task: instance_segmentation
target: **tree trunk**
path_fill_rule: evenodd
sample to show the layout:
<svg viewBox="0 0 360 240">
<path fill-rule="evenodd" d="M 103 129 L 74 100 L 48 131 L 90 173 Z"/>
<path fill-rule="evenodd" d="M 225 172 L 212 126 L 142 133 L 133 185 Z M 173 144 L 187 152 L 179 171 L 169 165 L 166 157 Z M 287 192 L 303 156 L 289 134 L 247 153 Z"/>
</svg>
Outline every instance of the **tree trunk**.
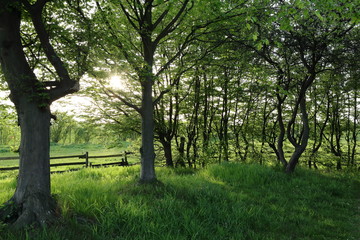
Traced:
<svg viewBox="0 0 360 240">
<path fill-rule="evenodd" d="M 307 147 L 310 133 L 309 122 L 308 116 L 306 108 L 306 103 L 305 94 L 301 99 L 299 104 L 300 106 L 303 131 L 301 138 L 301 142 L 295 146 L 295 150 L 292 155 L 290 160 L 286 167 L 286 173 L 290 173 L 294 172 L 295 168 L 299 161 L 299 159 L 306 148 Z"/>
<path fill-rule="evenodd" d="M 170 167 L 174 167 L 172 156 L 172 148 L 171 141 L 167 141 L 166 139 L 160 139 L 160 141 L 163 147 L 164 151 L 165 158 L 166 162 L 166 166 Z"/>
<path fill-rule="evenodd" d="M 203 156 L 207 156 L 208 154 L 209 138 L 209 134 L 211 127 L 211 121 L 209 125 L 208 122 L 210 106 L 208 96 L 209 98 L 209 86 L 206 72 L 206 68 L 204 66 L 202 67 L 203 73 L 203 81 L 204 95 L 202 104 L 203 106 L 202 116 L 203 124 L 202 132 L 203 140 L 202 148 Z"/>
<path fill-rule="evenodd" d="M 300 157 L 301 157 L 302 153 L 304 152 L 305 148 L 299 147 L 297 147 L 293 153 L 288 164 L 287 165 L 285 171 L 287 173 L 293 173 L 298 162 Z"/>
<path fill-rule="evenodd" d="M 317 107 L 316 106 L 317 102 L 316 97 L 317 95 L 315 93 L 315 107 L 314 112 L 315 110 L 314 119 L 314 128 L 313 132 L 314 136 L 314 141 L 308 163 L 310 169 L 313 163 L 314 168 L 317 169 L 316 160 L 316 155 L 318 151 L 322 145 L 324 133 L 326 127 L 330 117 L 330 105 L 329 92 L 326 93 L 327 97 L 327 100 L 325 116 L 325 120 L 320 124 L 317 120 L 317 112 L 319 111 Z M 317 125 L 321 125 L 319 133 L 317 135 Z"/>
<path fill-rule="evenodd" d="M 0 210 L 0 220 L 10 223 L 16 228 L 21 228 L 34 223 L 41 225 L 45 225 L 48 221 L 54 218 L 55 202 L 51 196 L 50 189 L 49 141 L 50 111 L 47 103 L 41 97 L 42 91 L 39 86 L 41 86 L 28 64 L 24 54 L 20 38 L 20 25 L 21 15 L 18 10 L 0 3 L 0 63 L 6 80 L 11 91 L 10 96 L 16 107 L 21 131 L 20 160 L 18 182 L 15 194 Z M 11 9 L 5 12 L 4 9 Z"/>
<path fill-rule="evenodd" d="M 51 197 L 50 182 L 50 165 L 49 156 L 50 146 L 49 142 L 50 120 L 50 111 L 47 109 L 40 109 L 36 103 L 29 102 L 25 96 L 18 106 L 18 113 L 21 130 L 20 159 L 20 163 L 17 187 L 15 193 L 2 210 L 0 211 L 0 217 L 7 222 L 12 223 L 14 228 L 21 228 L 35 223 L 42 226 L 51 221 L 55 218 L 56 201 Z M 1 216 L 5 214 L 8 216 Z"/>
<path fill-rule="evenodd" d="M 147 76 L 145 81 L 142 84 L 142 107 L 141 111 L 142 115 L 142 141 L 141 156 L 141 160 L 140 183 L 150 183 L 156 181 L 156 178 L 154 164 L 155 159 L 154 142 L 154 118 L 153 114 L 154 106 L 153 108 L 152 89 L 152 80 L 151 76 Z"/>
<path fill-rule="evenodd" d="M 30 103 L 25 98 L 19 106 L 18 111 L 19 121 L 21 128 L 20 160 L 20 164 L 17 188 L 15 193 L 12 199 L 19 210 L 19 216 L 13 226 L 20 227 L 36 222 L 42 225 L 54 218 L 56 204 L 51 196 L 50 185 L 50 165 L 49 156 L 50 146 L 49 141 L 50 119 L 50 111 L 47 109 L 41 109 L 34 103 Z"/>
<path fill-rule="evenodd" d="M 343 153 L 340 141 L 341 141 L 342 137 L 342 128 L 340 118 L 340 106 L 341 104 L 339 95 L 335 95 L 335 102 L 332 103 L 332 114 L 330 124 L 330 139 L 328 139 L 330 146 L 331 153 L 335 156 L 337 160 L 336 167 L 337 171 L 342 169 L 342 165 Z"/>
<path fill-rule="evenodd" d="M 288 164 L 285 158 L 283 147 L 285 135 L 285 129 L 283 117 L 282 113 L 283 109 L 282 103 L 284 102 L 284 98 L 281 98 L 279 94 L 277 94 L 277 100 L 278 98 L 277 107 L 278 114 L 277 119 L 277 121 L 279 125 L 279 135 L 277 139 L 277 148 L 276 155 L 278 158 L 279 162 L 281 162 L 285 168 L 287 165 Z"/>
<path fill-rule="evenodd" d="M 357 111 L 358 105 L 358 101 L 357 103 L 358 97 L 358 91 L 359 90 L 355 89 L 353 100 L 354 101 L 353 108 L 353 115 L 354 117 L 353 122 L 353 126 L 352 137 L 353 143 L 351 157 L 351 163 L 353 167 L 355 164 L 355 160 L 357 145 L 357 135 L 358 137 L 357 130 L 357 121 L 359 121 L 358 110 Z"/>
<path fill-rule="evenodd" d="M 188 133 L 188 138 L 186 146 L 186 155 L 187 163 L 190 169 L 192 167 L 191 152 L 191 150 L 193 138 L 192 134 Z"/>
<path fill-rule="evenodd" d="M 180 146 L 178 147 L 179 155 L 178 160 L 176 162 L 176 168 L 179 164 L 181 167 L 185 167 L 185 163 L 184 158 L 185 158 L 184 154 L 185 150 L 185 137 L 181 137 L 180 140 Z"/>
<path fill-rule="evenodd" d="M 197 168 L 196 163 L 197 158 L 198 160 L 198 154 L 197 139 L 198 138 L 197 136 L 194 140 L 192 146 L 193 144 L 193 157 L 192 155 L 193 168 L 195 169 Z"/>
</svg>

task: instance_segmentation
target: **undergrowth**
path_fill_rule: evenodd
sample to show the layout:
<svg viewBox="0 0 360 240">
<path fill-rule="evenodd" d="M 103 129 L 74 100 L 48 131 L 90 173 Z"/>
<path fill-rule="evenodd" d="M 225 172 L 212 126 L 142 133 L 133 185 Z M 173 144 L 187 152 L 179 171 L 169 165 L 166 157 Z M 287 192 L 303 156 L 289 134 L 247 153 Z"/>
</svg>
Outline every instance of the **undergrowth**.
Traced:
<svg viewBox="0 0 360 240">
<path fill-rule="evenodd" d="M 11 232 L 6 226 L 0 225 L 0 239 L 127 239 L 355 239 L 360 239 L 359 227 L 359 202 L 360 184 L 355 178 L 346 175 L 323 173 L 302 169 L 298 169 L 294 175 L 287 175 L 274 168 L 255 165 L 229 163 L 218 165 L 213 165 L 201 170 L 157 168 L 158 179 L 163 183 L 151 186 L 138 184 L 139 166 L 122 168 L 117 167 L 98 169 L 86 169 L 76 172 L 52 175 L 52 190 L 62 210 L 62 217 L 59 222 L 45 229 L 19 232 Z M 7 178 L 0 176 L 0 201 L 6 201 L 15 188 L 15 176 L 10 174 Z"/>
</svg>

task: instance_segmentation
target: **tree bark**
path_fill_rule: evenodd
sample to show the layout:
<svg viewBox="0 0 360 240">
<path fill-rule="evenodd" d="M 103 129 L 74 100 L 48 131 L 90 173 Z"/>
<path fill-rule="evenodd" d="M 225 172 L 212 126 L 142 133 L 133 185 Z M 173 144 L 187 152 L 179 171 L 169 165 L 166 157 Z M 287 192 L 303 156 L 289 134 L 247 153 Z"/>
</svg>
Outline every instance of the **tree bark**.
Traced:
<svg viewBox="0 0 360 240">
<path fill-rule="evenodd" d="M 160 137 L 160 141 L 163 147 L 164 151 L 165 158 L 166 162 L 166 166 L 170 167 L 174 167 L 174 165 L 172 155 L 172 147 L 171 140 L 169 141 L 164 138 L 166 137 Z"/>
<path fill-rule="evenodd" d="M 49 156 L 50 146 L 49 142 L 50 118 L 50 110 L 39 108 L 36 103 L 27 102 L 25 98 L 19 107 L 19 118 L 21 129 L 20 164 L 17 188 L 13 198 L 14 203 L 20 207 L 19 217 L 14 225 L 19 227 L 36 222 L 42 225 L 52 219 L 54 215 L 56 205 L 51 196 L 50 185 L 50 165 Z"/>
<path fill-rule="evenodd" d="M 222 110 L 220 124 L 220 132 L 219 136 L 220 140 L 220 154 L 223 153 L 223 157 L 224 161 L 229 161 L 229 153 L 228 151 L 229 147 L 228 138 L 229 138 L 228 134 L 229 112 L 228 100 L 229 80 L 228 71 L 225 67 L 224 72 L 224 82 L 223 89 L 224 93 L 222 97 L 223 102 L 222 103 Z M 221 160 L 220 158 L 219 161 Z"/>
<path fill-rule="evenodd" d="M 358 105 L 358 89 L 356 89 L 355 88 L 354 93 L 353 102 L 354 100 L 353 109 L 354 113 L 353 114 L 354 117 L 353 122 L 353 126 L 352 137 L 353 143 L 351 157 L 351 163 L 353 167 L 355 164 L 355 158 L 357 146 L 357 139 L 358 135 L 357 130 L 357 121 L 359 121 L 358 110 L 357 111 Z"/>
<path fill-rule="evenodd" d="M 330 122 L 330 139 L 328 139 L 330 146 L 331 153 L 337 158 L 336 167 L 337 171 L 342 169 L 342 163 L 343 153 L 340 141 L 341 141 L 342 135 L 341 123 L 340 118 L 340 105 L 343 104 L 339 101 L 342 100 L 338 94 L 334 97 L 336 99 L 332 101 L 331 111 L 332 109 L 332 114 Z"/>
<path fill-rule="evenodd" d="M 42 11 L 47 1 L 37 1 L 32 5 L 27 1 L 9 0 L 0 2 L 0 61 L 3 74 L 11 92 L 10 97 L 15 106 L 21 131 L 20 157 L 19 172 L 17 187 L 14 195 L 0 210 L 0 220 L 10 223 L 16 228 L 22 228 L 33 224 L 43 226 L 52 221 L 56 216 L 56 201 L 51 197 L 50 178 L 50 161 L 49 157 L 50 145 L 49 137 L 50 127 L 50 103 L 68 94 L 79 90 L 79 85 L 77 81 L 71 78 L 64 63 L 56 53 L 50 42 L 49 36 L 42 18 Z M 20 25 L 22 18 L 22 10 L 29 14 L 43 51 L 50 63 L 55 69 L 60 80 L 56 87 L 46 90 L 45 84 L 38 80 L 29 64 L 23 49 L 21 37 Z"/>
<path fill-rule="evenodd" d="M 35 223 L 40 225 L 44 225 L 54 218 L 55 208 L 56 204 L 51 195 L 50 188 L 49 138 L 50 118 L 50 111 L 48 105 L 43 105 L 44 101 L 41 97 L 42 91 L 36 77 L 29 66 L 22 48 L 20 33 L 21 12 L 16 9 L 0 4 L 1 13 L 0 16 L 0 61 L 3 73 L 11 91 L 10 99 L 14 102 L 18 116 L 21 131 L 20 162 L 17 188 L 13 196 L 0 211 L 0 218 L 7 222 L 12 223 L 14 227 L 19 228 Z"/>
<path fill-rule="evenodd" d="M 278 158 L 279 162 L 281 162 L 285 168 L 287 165 L 288 164 L 285 158 L 283 147 L 284 140 L 286 131 L 285 129 L 282 111 L 283 111 L 283 107 L 282 105 L 284 101 L 284 98 L 281 98 L 279 94 L 277 94 L 277 100 L 278 98 L 277 107 L 278 114 L 277 119 L 277 121 L 279 125 L 279 132 L 280 130 L 277 140 L 277 146 L 276 155 Z"/>
<path fill-rule="evenodd" d="M 301 118 L 303 127 L 303 131 L 301 139 L 301 143 L 295 146 L 295 150 L 292 155 L 287 166 L 286 167 L 286 173 L 290 173 L 294 172 L 295 168 L 299 161 L 299 159 L 306 148 L 308 143 L 310 133 L 309 122 L 306 106 L 306 102 L 305 95 L 301 98 L 300 102 Z"/>
<path fill-rule="evenodd" d="M 154 141 L 154 118 L 153 89 L 153 85 L 154 77 L 153 72 L 154 56 L 156 45 L 152 40 L 152 1 L 146 1 L 144 5 L 144 14 L 142 18 L 142 22 L 140 24 L 140 32 L 143 50 L 143 61 L 144 67 L 138 73 L 140 79 L 142 90 L 142 103 L 141 107 L 142 127 L 142 137 L 141 160 L 140 183 L 149 183 L 156 182 L 155 168 L 154 164 L 155 160 Z"/>
<path fill-rule="evenodd" d="M 179 154 L 179 156 L 176 162 L 176 168 L 179 164 L 181 167 L 185 167 L 185 160 L 184 162 L 185 156 L 184 157 L 185 147 L 185 137 L 181 137 L 180 140 L 180 144 L 178 148 Z"/>
<path fill-rule="evenodd" d="M 142 106 L 141 110 L 142 122 L 142 141 L 141 156 L 141 160 L 140 183 L 150 183 L 156 181 L 155 169 L 154 164 L 155 159 L 154 142 L 154 118 L 153 113 L 154 111 L 152 95 L 152 80 L 151 76 L 147 76 L 145 81 L 142 82 Z"/>
</svg>

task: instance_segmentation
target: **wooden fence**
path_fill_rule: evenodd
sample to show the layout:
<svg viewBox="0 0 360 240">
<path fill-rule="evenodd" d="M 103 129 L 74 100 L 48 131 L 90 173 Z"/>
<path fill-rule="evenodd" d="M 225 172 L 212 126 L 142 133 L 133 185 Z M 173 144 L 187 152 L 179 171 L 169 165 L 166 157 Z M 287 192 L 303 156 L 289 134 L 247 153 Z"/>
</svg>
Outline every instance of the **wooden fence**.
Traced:
<svg viewBox="0 0 360 240">
<path fill-rule="evenodd" d="M 82 162 L 81 160 L 73 162 L 70 162 L 54 163 L 52 165 L 50 161 L 50 167 L 68 166 L 75 165 L 82 165 L 85 167 L 94 167 L 109 166 L 113 165 L 120 166 L 127 166 L 129 165 L 128 160 L 128 155 L 134 154 L 135 153 L 125 151 L 123 154 L 106 155 L 96 156 L 91 156 L 87 151 L 85 154 L 79 155 L 62 156 L 50 157 L 50 160 L 59 159 L 66 159 L 75 158 L 82 159 Z M 100 163 L 94 164 L 89 160 L 92 159 L 100 159 L 109 158 L 112 157 L 122 157 L 121 161 L 112 162 L 106 163 Z M 2 167 L 1 166 L 0 171 L 12 170 L 15 170 L 19 169 L 19 165 L 14 167 Z M 19 157 L 0 157 L 0 161 L 13 160 L 19 160 Z"/>
</svg>

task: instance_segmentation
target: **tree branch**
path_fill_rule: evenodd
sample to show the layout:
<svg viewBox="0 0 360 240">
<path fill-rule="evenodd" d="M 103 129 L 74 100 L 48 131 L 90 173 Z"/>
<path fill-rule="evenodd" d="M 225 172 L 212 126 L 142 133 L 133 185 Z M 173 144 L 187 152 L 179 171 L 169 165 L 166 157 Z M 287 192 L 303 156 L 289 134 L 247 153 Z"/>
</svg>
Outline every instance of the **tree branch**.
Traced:
<svg viewBox="0 0 360 240">
<path fill-rule="evenodd" d="M 33 6 L 26 0 L 22 0 L 23 3 L 29 13 L 30 13 L 34 27 L 38 36 L 40 40 L 41 45 L 48 60 L 52 64 L 56 71 L 56 72 L 60 79 L 60 83 L 58 87 L 54 88 L 49 91 L 50 95 L 50 102 L 54 101 L 70 93 L 78 92 L 79 88 L 79 83 L 71 78 L 66 68 L 64 63 L 57 54 L 50 42 L 50 38 L 48 33 L 45 28 L 42 18 L 42 11 L 44 7 L 48 0 L 38 0 Z"/>
<path fill-rule="evenodd" d="M 126 99 L 120 95 L 116 93 L 112 90 L 108 88 L 101 83 L 99 83 L 103 86 L 103 90 L 105 94 L 109 97 L 114 97 L 118 99 L 122 102 L 127 106 L 134 109 L 136 111 L 140 114 L 142 114 L 142 112 L 141 108 L 140 108 L 134 104 L 131 103 Z"/>
<path fill-rule="evenodd" d="M 98 1 L 96 1 L 96 4 L 98 8 L 102 14 L 101 15 L 106 25 L 109 30 L 112 37 L 116 39 L 116 43 L 114 45 L 118 48 L 119 48 L 121 52 L 124 56 L 127 61 L 136 72 L 140 72 L 141 70 L 130 56 L 130 54 L 126 51 L 124 46 L 118 38 L 113 28 L 107 18 L 105 17 L 106 15 L 104 11 Z"/>
<path fill-rule="evenodd" d="M 133 22 L 132 18 L 135 18 L 133 17 L 132 17 L 128 11 L 126 9 L 122 3 L 120 3 L 120 8 L 121 6 L 122 11 L 125 15 L 128 21 L 135 30 L 139 33 L 140 33 L 140 30 L 138 26 L 135 26 L 137 25 Z M 136 19 L 139 23 L 141 19 L 137 18 L 139 19 Z M 98 0 L 97 3 L 98 5 Z"/>
<path fill-rule="evenodd" d="M 184 12 L 189 1 L 190 0 L 185 0 L 182 5 L 182 6 L 175 16 L 167 25 L 158 35 L 154 41 L 154 45 L 156 46 L 160 41 L 162 39 L 168 35 L 171 32 L 175 29 L 174 27 L 175 23 L 179 20 L 180 17 L 183 13 Z"/>
</svg>

